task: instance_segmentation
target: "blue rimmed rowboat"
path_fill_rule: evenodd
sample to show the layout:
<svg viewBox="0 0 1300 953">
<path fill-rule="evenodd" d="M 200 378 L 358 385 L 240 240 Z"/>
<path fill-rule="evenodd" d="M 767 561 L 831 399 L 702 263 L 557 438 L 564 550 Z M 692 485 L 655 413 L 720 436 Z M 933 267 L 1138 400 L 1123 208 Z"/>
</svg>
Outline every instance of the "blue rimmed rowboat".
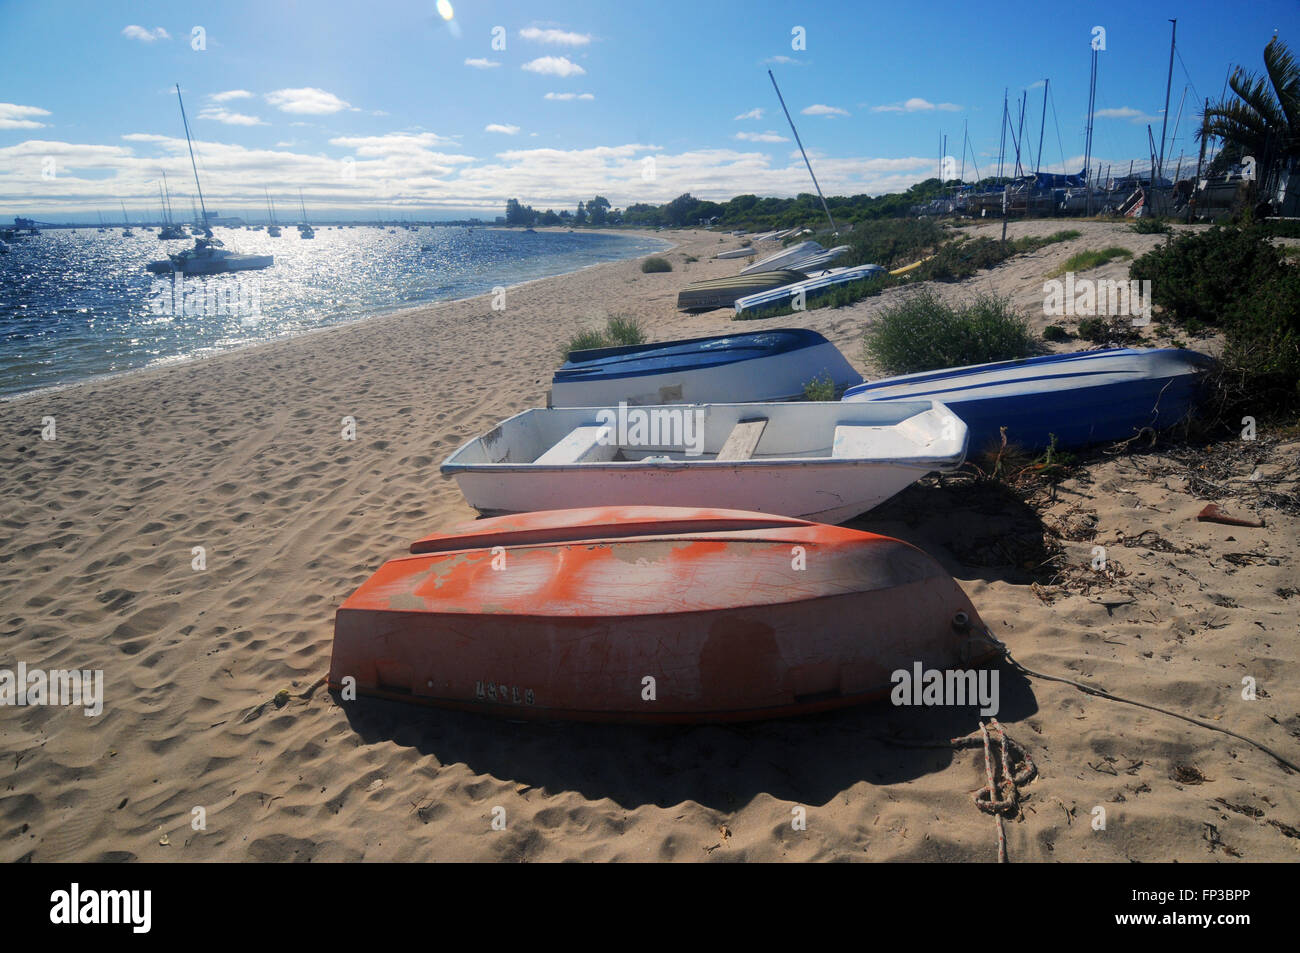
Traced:
<svg viewBox="0 0 1300 953">
<path fill-rule="evenodd" d="M 844 401 L 879 401 L 929 399 L 942 401 L 968 425 L 972 454 L 1000 446 L 1000 428 L 1006 426 L 1008 442 L 1030 450 L 1048 447 L 1052 434 L 1061 448 L 1128 439 L 1145 428 L 1164 429 L 1185 421 L 1196 405 L 1205 371 L 1215 364 L 1212 358 L 1190 350 L 1116 348 L 1053 355 L 905 375 L 869 382 L 848 389 Z"/>
</svg>

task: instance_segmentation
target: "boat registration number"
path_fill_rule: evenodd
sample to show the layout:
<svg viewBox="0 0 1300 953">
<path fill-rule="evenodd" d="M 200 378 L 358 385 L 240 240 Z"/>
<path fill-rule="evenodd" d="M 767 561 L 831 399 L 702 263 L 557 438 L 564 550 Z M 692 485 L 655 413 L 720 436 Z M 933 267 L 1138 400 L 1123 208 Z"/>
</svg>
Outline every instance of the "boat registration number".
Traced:
<svg viewBox="0 0 1300 953">
<path fill-rule="evenodd" d="M 476 700 L 519 705 L 533 705 L 535 700 L 534 689 L 508 685 L 491 681 L 476 681 L 475 686 L 475 696 Z"/>
</svg>

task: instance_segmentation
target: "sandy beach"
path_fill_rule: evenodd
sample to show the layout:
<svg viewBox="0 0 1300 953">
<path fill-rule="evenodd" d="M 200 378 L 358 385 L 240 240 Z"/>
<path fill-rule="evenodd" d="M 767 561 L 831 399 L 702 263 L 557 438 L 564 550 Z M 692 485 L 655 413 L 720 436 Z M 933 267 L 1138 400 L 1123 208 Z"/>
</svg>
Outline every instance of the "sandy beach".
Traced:
<svg viewBox="0 0 1300 953">
<path fill-rule="evenodd" d="M 819 860 L 994 861 L 995 822 L 971 802 L 984 780 L 982 753 L 900 745 L 900 739 L 942 740 L 978 729 L 973 716 L 881 705 L 807 719 L 728 727 L 670 728 L 532 724 L 376 702 L 342 705 L 319 684 L 329 665 L 334 609 L 372 572 L 418 537 L 476 516 L 437 465 L 462 442 L 544 399 L 564 342 L 614 313 L 636 317 L 654 340 L 778 326 L 806 326 L 827 336 L 866 376 L 861 331 L 904 287 L 844 308 L 736 325 L 728 311 L 681 315 L 675 297 L 686 282 L 736 273 L 738 262 L 708 260 L 739 239 L 670 231 L 672 273 L 643 274 L 633 259 L 509 289 L 502 312 L 486 296 L 388 315 L 211 357 L 0 403 L 0 667 L 103 669 L 104 713 L 54 707 L 0 708 L 0 861 L 300 861 Z M 1300 519 L 1272 505 L 1272 493 L 1294 493 L 1300 438 L 1261 431 L 1258 440 L 1205 450 L 1206 475 L 1168 445 L 1086 457 L 1075 475 L 1024 500 L 986 481 L 929 478 L 850 525 L 908 540 L 940 559 L 1022 664 L 1223 726 L 1300 761 Z M 1023 788 L 1023 814 L 1005 828 L 1012 861 L 1283 861 L 1300 859 L 1300 795 L 1295 776 L 1262 751 L 1218 732 L 1003 669 L 1001 723 L 1032 754 L 1039 776 Z M 1141 255 L 1162 240 L 1113 223 L 1014 222 L 1011 237 L 1077 227 L 1083 234 L 938 290 L 945 297 L 1003 293 L 1042 331 L 1043 277 L 1077 251 L 1117 244 Z M 1262 529 L 1198 522 L 1208 481 L 1225 512 L 1266 522 Z M 1109 572 L 1088 573 L 1094 546 L 1107 548 Z M 1090 276 L 1126 278 L 1126 259 Z M 45 417 L 56 419 L 56 440 L 40 438 Z M 796 808 L 806 809 L 806 831 L 791 826 Z M 994 236 L 1001 223 L 966 230 Z"/>
</svg>

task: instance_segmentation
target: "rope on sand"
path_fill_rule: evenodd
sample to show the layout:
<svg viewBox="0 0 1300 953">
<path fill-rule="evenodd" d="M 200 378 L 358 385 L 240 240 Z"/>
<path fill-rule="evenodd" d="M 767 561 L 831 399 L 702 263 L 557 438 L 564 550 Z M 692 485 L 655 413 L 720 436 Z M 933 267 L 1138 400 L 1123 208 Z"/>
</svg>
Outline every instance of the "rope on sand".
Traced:
<svg viewBox="0 0 1300 953">
<path fill-rule="evenodd" d="M 1064 677 L 1037 672 L 1027 668 L 1013 658 L 1008 647 L 989 631 L 988 636 L 1000 649 L 1007 664 L 1020 673 L 1031 677 L 1068 684 L 1087 694 L 1151 710 L 1174 717 L 1195 725 L 1231 736 L 1250 745 L 1272 757 L 1287 769 L 1300 773 L 1300 765 L 1286 758 L 1262 743 L 1226 728 L 1174 711 L 1158 706 L 1113 694 L 1097 687 L 1087 685 Z"/>
<path fill-rule="evenodd" d="M 980 722 L 980 735 L 951 739 L 950 745 L 957 748 L 983 747 L 987 785 L 973 793 L 973 800 L 978 809 L 995 817 L 996 825 L 999 863 L 1007 863 L 1004 817 L 1015 817 L 1019 812 L 1019 786 L 1029 783 L 1036 775 L 1036 767 L 1025 748 L 1010 738 L 996 719 L 990 719 L 988 723 Z M 995 759 L 992 749 L 994 743 L 990 736 L 990 726 L 994 731 L 1000 758 Z M 1018 761 L 1020 766 L 1016 771 L 1012 768 Z"/>
</svg>

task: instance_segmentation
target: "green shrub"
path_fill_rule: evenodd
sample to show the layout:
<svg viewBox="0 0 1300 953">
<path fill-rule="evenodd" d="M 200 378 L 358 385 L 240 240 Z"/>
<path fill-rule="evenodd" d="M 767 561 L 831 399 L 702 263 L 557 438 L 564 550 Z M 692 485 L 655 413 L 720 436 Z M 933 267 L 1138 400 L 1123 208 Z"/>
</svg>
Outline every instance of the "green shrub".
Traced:
<svg viewBox="0 0 1300 953">
<path fill-rule="evenodd" d="M 657 256 L 653 256 L 644 260 L 641 264 L 641 269 L 643 273 L 672 272 L 672 265 L 665 258 Z"/>
<path fill-rule="evenodd" d="M 967 304 L 955 307 L 944 302 L 930 289 L 924 288 L 915 294 L 883 310 L 876 322 L 867 329 L 864 340 L 865 355 L 893 375 L 1027 357 L 1040 350 L 1026 322 L 1012 309 L 1009 299 L 982 294 Z"/>
<path fill-rule="evenodd" d="M 699 260 L 696 256 L 692 255 L 686 255 L 684 258 L 684 262 L 689 263 L 694 263 Z"/>
<path fill-rule="evenodd" d="M 1286 220 L 1266 219 L 1259 226 L 1265 234 L 1274 237 L 1300 238 L 1300 221 L 1294 220 Z"/>
<path fill-rule="evenodd" d="M 944 242 L 944 230 L 932 219 L 881 219 L 856 224 L 852 232 L 837 238 L 828 234 L 817 235 L 817 239 L 827 248 L 844 243 L 850 246 L 850 251 L 835 264 L 842 265 L 878 264 L 887 269 L 902 266 L 923 257 Z"/>
<path fill-rule="evenodd" d="M 1300 267 L 1285 265 L 1270 280 L 1248 290 L 1236 300 L 1230 303 L 1224 316 L 1226 330 L 1223 362 L 1246 387 L 1244 397 L 1272 401 L 1272 394 L 1289 404 L 1300 397 Z"/>
<path fill-rule="evenodd" d="M 1219 325 L 1232 304 L 1280 273 L 1283 266 L 1283 254 L 1257 229 L 1242 229 L 1214 226 L 1203 232 L 1171 236 L 1160 246 L 1135 260 L 1128 271 L 1130 279 L 1151 280 L 1152 302 L 1163 307 L 1166 319 L 1185 325 L 1193 319 L 1203 324 Z"/>
<path fill-rule="evenodd" d="M 916 276 L 922 280 L 956 281 L 974 275 L 980 270 L 993 268 L 1014 255 L 1034 251 L 1052 244 L 1080 237 L 1080 231 L 1071 229 L 1059 231 L 1043 237 L 1028 236 L 1004 242 L 985 237 L 951 242 L 941 246 L 935 255 L 917 269 Z"/>
<path fill-rule="evenodd" d="M 1141 234 L 1166 234 L 1171 231 L 1170 226 L 1160 218 L 1143 217 L 1135 220 L 1131 227 L 1132 231 Z"/>
<path fill-rule="evenodd" d="M 825 376 L 817 375 L 810 381 L 805 383 L 803 392 L 804 400 L 811 401 L 834 401 L 836 397 L 834 381 L 828 372 Z"/>
<path fill-rule="evenodd" d="M 1059 342 L 1068 340 L 1072 337 L 1065 328 L 1058 325 L 1049 325 L 1042 331 L 1042 336 L 1046 341 Z"/>
</svg>

